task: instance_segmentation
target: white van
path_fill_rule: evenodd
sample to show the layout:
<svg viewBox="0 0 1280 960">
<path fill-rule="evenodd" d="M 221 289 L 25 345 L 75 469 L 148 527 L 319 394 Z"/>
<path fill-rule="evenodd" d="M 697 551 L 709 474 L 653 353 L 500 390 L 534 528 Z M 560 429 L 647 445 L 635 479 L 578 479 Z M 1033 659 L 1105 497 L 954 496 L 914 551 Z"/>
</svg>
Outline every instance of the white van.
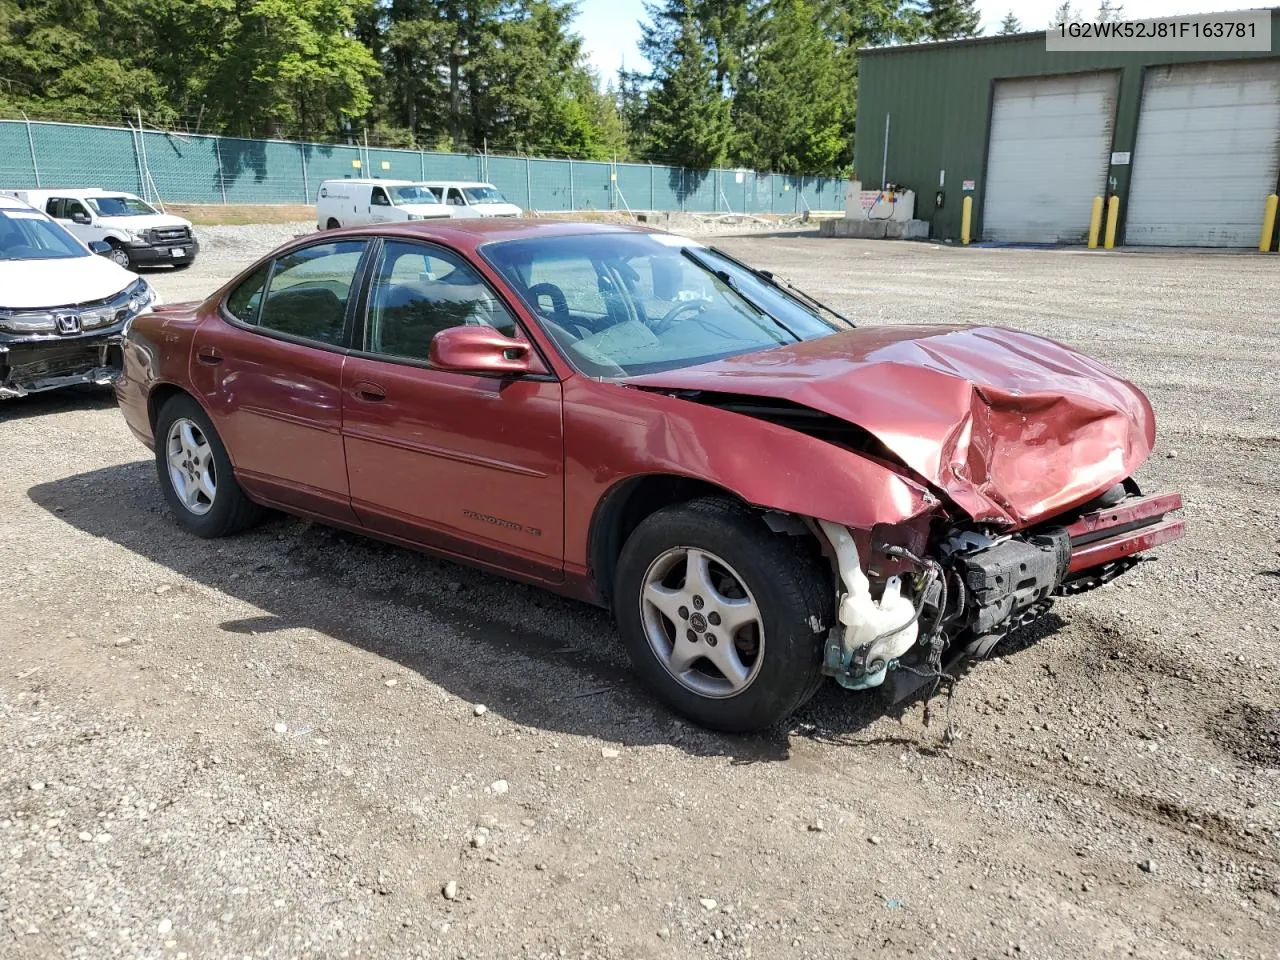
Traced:
<svg viewBox="0 0 1280 960">
<path fill-rule="evenodd" d="M 138 197 L 129 193 L 92 188 L 4 190 L 0 193 L 14 197 L 43 212 L 86 244 L 99 240 L 111 246 L 107 257 L 123 268 L 168 264 L 181 269 L 194 261 L 198 246 L 190 221 L 160 212 Z"/>
<path fill-rule="evenodd" d="M 452 210 L 452 216 L 460 218 L 470 217 L 499 218 L 520 217 L 523 213 L 521 208 L 509 202 L 497 188 L 488 183 L 465 181 L 424 181 L 421 185 L 428 188 L 447 206 Z"/>
<path fill-rule="evenodd" d="M 340 179 L 323 181 L 319 189 L 316 204 L 318 229 L 323 230 L 372 224 L 448 218 L 452 210 L 441 202 L 433 192 L 411 181 L 375 179 Z"/>
</svg>

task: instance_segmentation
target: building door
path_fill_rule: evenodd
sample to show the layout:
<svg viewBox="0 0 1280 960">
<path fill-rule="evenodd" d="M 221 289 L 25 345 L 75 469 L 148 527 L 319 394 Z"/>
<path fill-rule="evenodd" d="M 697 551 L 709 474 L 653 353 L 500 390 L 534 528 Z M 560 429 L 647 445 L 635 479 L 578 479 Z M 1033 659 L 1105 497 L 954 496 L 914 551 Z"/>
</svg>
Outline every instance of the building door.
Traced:
<svg viewBox="0 0 1280 960">
<path fill-rule="evenodd" d="M 1086 242 L 1094 197 L 1106 193 L 1119 77 L 1118 72 L 1094 72 L 1071 75 L 996 81 L 989 138 L 981 236 L 984 240 L 1030 243 L 1077 243 Z"/>
<path fill-rule="evenodd" d="M 1129 245 L 1174 245 L 1254 248 L 1259 242 L 1266 196 L 1276 191 L 1280 174 L 1280 61 L 1267 60 L 1157 66 L 1147 68 L 1135 148 L 1124 240 Z"/>
</svg>

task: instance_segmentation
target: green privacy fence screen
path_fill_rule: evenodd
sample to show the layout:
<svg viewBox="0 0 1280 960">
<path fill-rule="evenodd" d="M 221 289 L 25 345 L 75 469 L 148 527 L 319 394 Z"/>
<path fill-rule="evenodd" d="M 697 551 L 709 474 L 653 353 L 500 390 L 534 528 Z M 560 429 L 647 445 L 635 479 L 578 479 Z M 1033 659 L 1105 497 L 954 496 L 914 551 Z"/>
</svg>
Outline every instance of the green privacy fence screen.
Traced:
<svg viewBox="0 0 1280 960">
<path fill-rule="evenodd" d="M 701 212 L 801 214 L 808 210 L 843 210 L 847 180 L 762 173 L 740 170 L 700 170 L 658 165 L 431 152 L 359 146 L 245 139 L 73 124 L 0 120 L 0 188 L 65 187 L 102 187 L 180 203 L 312 203 L 322 180 L 349 177 L 482 180 L 493 183 L 512 201 L 529 210 L 552 211 L 621 209 Z"/>
</svg>

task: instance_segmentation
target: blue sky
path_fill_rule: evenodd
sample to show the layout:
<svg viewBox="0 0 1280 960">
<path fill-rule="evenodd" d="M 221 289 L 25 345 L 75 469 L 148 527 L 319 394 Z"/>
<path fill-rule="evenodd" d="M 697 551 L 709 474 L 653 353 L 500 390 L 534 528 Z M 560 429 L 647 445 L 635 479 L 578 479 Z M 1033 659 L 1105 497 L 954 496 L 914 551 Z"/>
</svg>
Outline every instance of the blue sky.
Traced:
<svg viewBox="0 0 1280 960">
<path fill-rule="evenodd" d="M 604 81 L 614 78 L 619 67 L 624 63 L 630 70 L 646 66 L 635 45 L 640 35 L 638 23 L 644 16 L 643 0 L 581 0 L 575 28 L 584 39 L 586 56 Z M 978 0 L 985 32 L 994 33 L 1001 19 L 1011 8 L 1027 30 L 1044 28 L 1061 0 Z M 1123 5 L 1126 18 L 1133 19 L 1178 14 L 1236 10 L 1248 8 L 1252 0 L 1128 0 Z M 1096 0 L 1072 0 L 1085 17 L 1096 12 Z"/>
</svg>

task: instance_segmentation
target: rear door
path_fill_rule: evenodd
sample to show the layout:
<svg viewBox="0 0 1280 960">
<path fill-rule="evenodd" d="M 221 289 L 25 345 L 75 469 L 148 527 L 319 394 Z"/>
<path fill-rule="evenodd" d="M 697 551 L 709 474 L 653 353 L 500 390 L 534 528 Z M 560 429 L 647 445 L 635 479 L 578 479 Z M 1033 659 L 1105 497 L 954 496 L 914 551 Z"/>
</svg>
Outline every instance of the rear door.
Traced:
<svg viewBox="0 0 1280 960">
<path fill-rule="evenodd" d="M 364 239 L 318 242 L 292 251 L 261 267 L 231 291 L 218 314 L 204 321 L 194 337 L 191 378 L 199 390 L 234 463 L 238 479 L 252 493 L 275 504 L 354 524 L 341 432 L 343 368 L 355 312 L 353 296 L 369 245 Z"/>
<path fill-rule="evenodd" d="M 511 377 L 473 375 L 432 368 L 428 358 L 431 339 L 438 330 L 461 324 L 488 324 L 512 336 L 521 335 L 509 309 L 460 254 L 432 244 L 388 239 L 373 270 L 359 351 L 349 356 L 343 371 L 343 432 L 353 508 L 363 523 L 378 532 L 489 563 L 523 575 L 554 582 L 563 577 L 563 448 L 560 382 L 550 375 Z"/>
</svg>

